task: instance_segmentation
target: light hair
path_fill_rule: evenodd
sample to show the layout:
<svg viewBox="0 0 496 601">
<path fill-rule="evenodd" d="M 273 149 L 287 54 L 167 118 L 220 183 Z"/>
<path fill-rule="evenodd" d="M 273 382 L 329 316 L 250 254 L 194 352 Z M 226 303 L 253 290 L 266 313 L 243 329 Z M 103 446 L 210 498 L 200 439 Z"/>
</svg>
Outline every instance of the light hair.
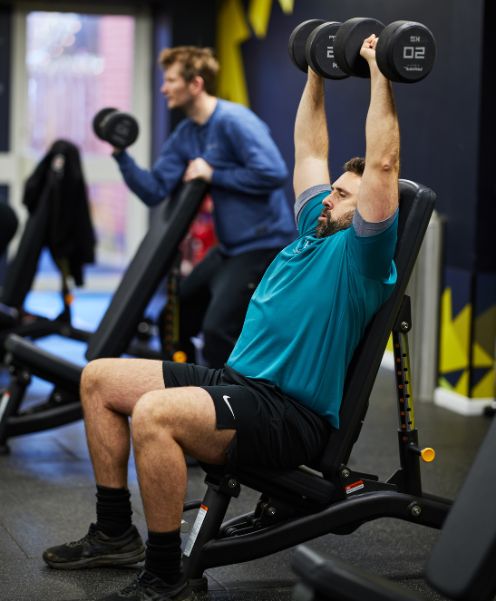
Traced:
<svg viewBox="0 0 496 601">
<path fill-rule="evenodd" d="M 215 95 L 217 87 L 217 77 L 220 67 L 212 49 L 193 46 L 179 46 L 171 48 L 163 49 L 159 55 L 158 61 L 160 65 L 164 70 L 176 63 L 180 65 L 181 69 L 180 74 L 187 82 L 191 82 L 194 78 L 198 76 L 202 78 L 204 82 L 204 88 L 208 95 Z"/>
</svg>

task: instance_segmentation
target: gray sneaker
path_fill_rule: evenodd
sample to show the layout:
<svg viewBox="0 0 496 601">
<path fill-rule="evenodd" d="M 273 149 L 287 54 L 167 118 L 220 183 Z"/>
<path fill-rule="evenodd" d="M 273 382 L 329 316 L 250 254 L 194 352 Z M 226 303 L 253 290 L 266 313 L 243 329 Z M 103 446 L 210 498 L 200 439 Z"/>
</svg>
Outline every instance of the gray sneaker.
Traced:
<svg viewBox="0 0 496 601">
<path fill-rule="evenodd" d="M 143 570 L 130 585 L 119 591 L 100 599 L 99 601 L 194 601 L 196 597 L 189 587 L 188 581 L 182 579 L 174 585 L 169 585 L 148 571 Z"/>
<path fill-rule="evenodd" d="M 43 559 L 50 567 L 58 569 L 74 569 L 106 566 L 129 565 L 142 561 L 145 556 L 145 549 L 141 538 L 135 526 L 131 526 L 126 532 L 119 536 L 114 537 L 108 536 L 97 529 L 95 524 L 91 524 L 88 533 L 78 541 L 71 542 L 44 550 Z"/>
</svg>

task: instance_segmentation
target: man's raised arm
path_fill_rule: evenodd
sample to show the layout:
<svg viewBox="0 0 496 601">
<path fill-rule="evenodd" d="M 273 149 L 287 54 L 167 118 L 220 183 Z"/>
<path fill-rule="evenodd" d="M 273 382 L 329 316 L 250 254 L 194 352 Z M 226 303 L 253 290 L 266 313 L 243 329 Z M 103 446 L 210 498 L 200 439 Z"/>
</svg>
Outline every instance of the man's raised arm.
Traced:
<svg viewBox="0 0 496 601">
<path fill-rule="evenodd" d="M 378 222 L 383 221 L 393 214 L 398 206 L 398 185 L 400 144 L 399 125 L 394 103 L 391 84 L 382 74 L 379 70 L 375 59 L 375 49 L 378 39 L 374 34 L 364 41 L 360 54 L 369 63 L 371 86 L 371 97 L 365 126 L 366 143 L 365 167 L 358 197 L 358 210 L 361 216 L 368 222 Z"/>
<path fill-rule="evenodd" d="M 322 78 L 309 68 L 307 81 L 299 105 L 296 116 L 294 132 L 295 160 L 293 183 L 296 198 L 307 189 L 315 185 L 330 183 L 328 156 L 329 139 L 328 135 L 324 101 L 324 83 Z"/>
</svg>

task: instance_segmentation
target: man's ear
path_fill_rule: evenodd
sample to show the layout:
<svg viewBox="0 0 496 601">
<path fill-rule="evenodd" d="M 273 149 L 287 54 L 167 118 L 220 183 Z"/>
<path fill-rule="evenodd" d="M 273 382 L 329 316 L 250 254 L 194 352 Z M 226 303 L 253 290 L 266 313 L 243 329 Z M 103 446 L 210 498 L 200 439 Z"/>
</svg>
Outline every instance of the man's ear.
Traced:
<svg viewBox="0 0 496 601">
<path fill-rule="evenodd" d="M 205 89 L 205 83 L 203 77 L 196 75 L 190 82 L 191 89 L 193 94 L 198 94 L 204 91 Z"/>
</svg>

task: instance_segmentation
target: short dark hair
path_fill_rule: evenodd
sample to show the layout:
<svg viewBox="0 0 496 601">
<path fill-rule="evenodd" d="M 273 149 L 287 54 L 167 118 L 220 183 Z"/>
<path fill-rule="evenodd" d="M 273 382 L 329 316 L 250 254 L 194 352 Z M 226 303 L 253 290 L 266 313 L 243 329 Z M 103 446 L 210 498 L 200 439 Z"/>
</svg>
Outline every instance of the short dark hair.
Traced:
<svg viewBox="0 0 496 601">
<path fill-rule="evenodd" d="M 171 48 L 163 49 L 159 55 L 158 61 L 161 67 L 165 70 L 173 64 L 178 62 L 181 66 L 181 76 L 188 82 L 192 81 L 197 75 L 203 78 L 206 93 L 211 95 L 215 95 L 217 86 L 217 75 L 220 67 L 212 49 L 193 46 L 179 46 Z"/>
<path fill-rule="evenodd" d="M 345 162 L 343 167 L 344 171 L 353 173 L 361 177 L 363 174 L 365 166 L 365 159 L 362 157 L 354 157 Z"/>
</svg>

